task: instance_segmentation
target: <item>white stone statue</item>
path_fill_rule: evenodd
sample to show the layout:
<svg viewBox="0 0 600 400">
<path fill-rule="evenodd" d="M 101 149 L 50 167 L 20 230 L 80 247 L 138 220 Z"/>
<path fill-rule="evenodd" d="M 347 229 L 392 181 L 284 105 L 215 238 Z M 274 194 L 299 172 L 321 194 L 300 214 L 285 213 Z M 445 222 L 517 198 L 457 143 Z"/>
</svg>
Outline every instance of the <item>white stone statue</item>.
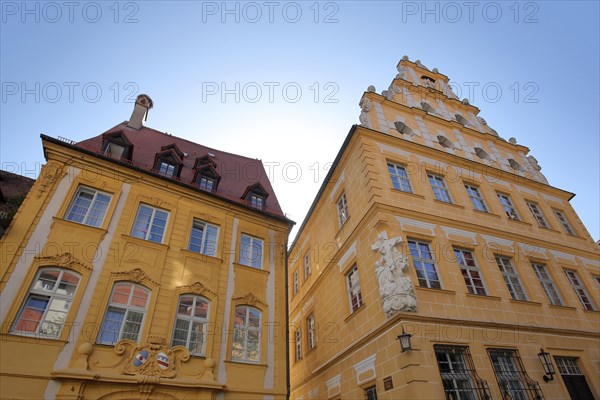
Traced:
<svg viewBox="0 0 600 400">
<path fill-rule="evenodd" d="M 396 75 L 396 79 L 402 79 L 407 80 L 408 73 L 408 69 L 405 66 L 401 65 L 397 67 L 398 74 Z"/>
<path fill-rule="evenodd" d="M 400 237 L 388 239 L 385 231 L 380 233 L 378 240 L 372 245 L 372 250 L 377 250 L 381 255 L 380 259 L 375 262 L 375 270 L 378 280 L 380 286 L 379 290 L 385 315 L 389 318 L 399 311 L 404 311 L 417 312 L 417 302 L 414 287 L 411 278 L 406 275 L 408 264 L 408 258 L 395 248 L 403 241 Z"/>
<path fill-rule="evenodd" d="M 359 116 L 359 120 L 361 124 L 362 125 L 370 129 L 371 125 L 371 124 L 369 116 L 369 112 L 372 108 L 371 100 L 366 97 L 363 97 L 360 102 L 359 105 L 361 108 L 361 112 Z"/>
</svg>

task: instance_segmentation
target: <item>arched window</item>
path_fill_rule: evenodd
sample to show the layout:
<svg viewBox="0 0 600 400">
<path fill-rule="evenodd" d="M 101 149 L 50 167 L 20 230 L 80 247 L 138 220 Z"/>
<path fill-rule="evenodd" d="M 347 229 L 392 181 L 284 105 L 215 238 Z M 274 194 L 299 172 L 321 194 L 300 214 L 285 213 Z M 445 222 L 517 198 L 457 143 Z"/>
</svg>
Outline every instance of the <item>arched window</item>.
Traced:
<svg viewBox="0 0 600 400">
<path fill-rule="evenodd" d="M 37 334 L 53 338 L 58 338 L 63 327 L 80 279 L 80 275 L 68 270 L 57 268 L 44 268 L 39 270 L 30 289 L 27 297 L 12 328 L 12 332 L 16 333 Z"/>
<path fill-rule="evenodd" d="M 232 346 L 232 360 L 259 363 L 260 359 L 261 323 L 261 310 L 247 305 L 240 305 L 235 307 L 234 326 L 234 332 Z"/>
<path fill-rule="evenodd" d="M 109 302 L 108 308 L 104 317 L 98 339 L 98 343 L 112 345 L 123 339 L 127 339 L 137 341 L 142 328 L 143 321 L 147 311 L 148 302 L 150 291 L 141 285 L 130 282 L 117 282 L 113 287 Z"/>
<path fill-rule="evenodd" d="M 200 296 L 188 295 L 181 295 L 179 299 L 174 329 L 171 346 L 175 346 L 180 345 L 186 347 L 192 355 L 204 356 L 205 351 L 207 327 L 210 303 L 206 298 Z"/>
</svg>

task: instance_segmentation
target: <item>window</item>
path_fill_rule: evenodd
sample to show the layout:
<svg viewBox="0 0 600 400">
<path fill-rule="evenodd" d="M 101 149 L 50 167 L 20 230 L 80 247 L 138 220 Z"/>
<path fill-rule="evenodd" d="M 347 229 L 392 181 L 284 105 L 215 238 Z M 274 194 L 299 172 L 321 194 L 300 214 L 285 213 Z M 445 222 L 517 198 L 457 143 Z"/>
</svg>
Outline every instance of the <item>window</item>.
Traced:
<svg viewBox="0 0 600 400">
<path fill-rule="evenodd" d="M 456 121 L 465 126 L 468 126 L 468 122 L 467 119 L 460 114 L 458 113 L 456 113 L 455 116 Z"/>
<path fill-rule="evenodd" d="M 477 156 L 481 159 L 489 161 L 491 160 L 491 158 L 487 152 L 481 148 L 477 147 L 474 148 L 474 149 Z"/>
<path fill-rule="evenodd" d="M 412 193 L 412 189 L 405 167 L 394 163 L 388 162 L 387 164 L 389 173 L 391 178 L 394 189 L 399 190 L 410 193 Z"/>
<path fill-rule="evenodd" d="M 593 276 L 597 286 L 598 286 L 599 289 L 600 287 L 600 276 L 595 275 Z"/>
<path fill-rule="evenodd" d="M 294 295 L 298 293 L 299 289 L 299 283 L 298 270 L 295 270 L 293 276 L 293 293 Z"/>
<path fill-rule="evenodd" d="M 486 400 L 491 399 L 487 382 L 479 377 L 476 372 L 470 352 L 468 347 L 443 345 L 434 345 L 434 349 L 438 366 L 441 376 L 445 394 L 447 399 L 463 400 Z"/>
<path fill-rule="evenodd" d="M 446 137 L 442 135 L 438 135 L 437 138 L 439 143 L 442 147 L 450 149 L 454 149 L 456 148 L 452 141 L 451 141 Z"/>
<path fill-rule="evenodd" d="M 407 125 L 404 122 L 400 121 L 395 121 L 394 124 L 396 129 L 398 133 L 402 134 L 406 134 L 410 136 L 413 136 L 414 134 L 413 130 Z"/>
<path fill-rule="evenodd" d="M 310 253 L 308 252 L 307 252 L 304 257 L 304 279 L 306 279 L 311 273 L 310 257 Z"/>
<path fill-rule="evenodd" d="M 255 194 L 252 194 L 251 197 L 251 206 L 255 208 L 262 209 L 263 209 L 263 204 L 264 200 L 263 197 Z"/>
<path fill-rule="evenodd" d="M 487 349 L 503 399 L 508 400 L 535 400 L 542 399 L 543 396 L 538 383 L 530 378 L 525 371 L 517 350 L 507 349 Z"/>
<path fill-rule="evenodd" d="M 465 188 L 475 210 L 484 212 L 488 212 L 488 209 L 485 203 L 485 201 L 479 190 L 476 186 L 465 184 Z"/>
<path fill-rule="evenodd" d="M 98 343 L 103 344 L 113 345 L 120 340 L 127 339 L 132 340 L 137 342 L 147 310 L 149 295 L 149 290 L 140 285 L 128 282 L 121 282 L 114 285 L 111 295 L 107 311 L 106 311 L 98 338 Z"/>
<path fill-rule="evenodd" d="M 516 210 L 516 209 L 512 203 L 510 198 L 509 195 L 498 193 L 497 194 L 498 198 L 509 219 L 513 220 L 520 221 L 520 218 Z"/>
<path fill-rule="evenodd" d="M 215 256 L 216 251 L 218 230 L 217 226 L 210 224 L 194 218 L 191 232 L 189 245 L 188 249 L 191 251 L 211 256 Z"/>
<path fill-rule="evenodd" d="M 565 269 L 564 271 L 572 287 L 579 299 L 581 303 L 585 310 L 593 311 L 594 307 L 591 300 L 579 278 L 577 272 L 572 270 Z"/>
<path fill-rule="evenodd" d="M 309 350 L 313 349 L 316 345 L 316 340 L 315 323 L 315 319 L 313 314 L 312 314 L 307 318 L 308 332 L 308 346 Z"/>
<path fill-rule="evenodd" d="M 569 357 L 555 357 L 556 364 L 567 389 L 571 399 L 586 400 L 593 400 L 594 398 L 585 378 L 577 363 L 577 358 Z"/>
<path fill-rule="evenodd" d="M 201 188 L 207 191 L 213 192 L 212 191 L 214 186 L 215 180 L 204 176 L 200 176 L 198 183 L 200 187 Z"/>
<path fill-rule="evenodd" d="M 461 272 L 469 293 L 474 294 L 485 295 L 486 293 L 482 278 L 481 277 L 472 252 L 468 250 L 458 249 L 454 248 L 454 252 L 455 256 L 461 270 Z"/>
<path fill-rule="evenodd" d="M 66 219 L 75 222 L 96 227 L 100 227 L 103 221 L 109 204 L 111 200 L 111 195 L 83 186 L 78 188 L 74 198 L 67 212 Z"/>
<path fill-rule="evenodd" d="M 428 103 L 424 101 L 423 100 L 420 104 L 422 109 L 427 113 L 430 114 L 437 114 L 435 108 Z"/>
<path fill-rule="evenodd" d="M 363 304 L 359 281 L 357 266 L 355 264 L 346 276 L 347 283 L 347 287 L 350 303 L 351 308 L 351 312 L 353 312 L 360 308 Z"/>
<path fill-rule="evenodd" d="M 365 400 L 377 400 L 377 393 L 376 386 L 372 386 L 365 389 Z"/>
<path fill-rule="evenodd" d="M 408 239 L 409 248 L 420 286 L 424 287 L 441 289 L 441 285 L 436 268 L 435 262 L 428 243 Z"/>
<path fill-rule="evenodd" d="M 496 262 L 502 274 L 504 280 L 506 284 L 507 288 L 513 299 L 517 300 L 521 300 L 525 301 L 527 298 L 522 286 L 517 272 L 513 266 L 510 259 L 505 257 L 495 256 Z"/>
<path fill-rule="evenodd" d="M 263 251 L 263 240 L 243 234 L 241 236 L 240 251 L 239 262 L 244 265 L 259 269 L 262 269 L 263 261 L 262 263 Z"/>
<path fill-rule="evenodd" d="M 436 199 L 448 203 L 452 203 L 449 191 L 446 185 L 443 177 L 437 175 L 431 174 L 427 174 L 428 178 Z"/>
<path fill-rule="evenodd" d="M 234 331 L 232 349 L 232 360 L 260 363 L 261 319 L 261 312 L 259 309 L 245 305 L 239 305 L 235 309 Z"/>
<path fill-rule="evenodd" d="M 162 161 L 159 161 L 157 169 L 160 174 L 162 175 L 169 176 L 173 176 L 175 172 L 176 166 L 174 165 L 161 160 Z"/>
<path fill-rule="evenodd" d="M 11 331 L 15 333 L 36 334 L 52 338 L 58 338 L 63 327 L 80 279 L 79 275 L 73 272 L 56 268 L 44 268 L 39 270 Z"/>
<path fill-rule="evenodd" d="M 540 283 L 545 293 L 549 300 L 552 305 L 562 305 L 561 299 L 551 277 L 546 270 L 545 265 L 534 263 L 531 264 Z"/>
<path fill-rule="evenodd" d="M 349 217 L 345 193 L 340 197 L 340 198 L 337 203 L 338 216 L 339 224 L 341 227 L 346 222 Z"/>
<path fill-rule="evenodd" d="M 518 172 L 522 170 L 522 168 L 520 164 L 516 161 L 513 159 L 508 159 L 509 164 L 512 169 Z"/>
<path fill-rule="evenodd" d="M 168 212 L 163 210 L 146 205 L 140 204 L 131 233 L 132 236 L 159 243 L 162 243 L 164 233 L 169 214 Z"/>
<path fill-rule="evenodd" d="M 541 210 L 537 204 L 533 202 L 527 202 L 527 204 L 529 208 L 537 222 L 539 226 L 545 228 L 549 228 L 548 224 Z"/>
<path fill-rule="evenodd" d="M 301 341 L 302 337 L 300 328 L 295 331 L 295 358 L 296 362 L 300 361 L 302 357 Z"/>
<path fill-rule="evenodd" d="M 117 159 L 121 159 L 125 150 L 125 146 L 119 145 L 115 143 L 108 142 L 105 147 L 103 155 Z"/>
<path fill-rule="evenodd" d="M 563 227 L 564 229 L 567 234 L 575 236 L 575 233 L 565 216 L 561 211 L 557 210 L 553 210 L 557 218 Z"/>
<path fill-rule="evenodd" d="M 209 307 L 209 301 L 203 297 L 191 295 L 181 295 L 179 301 L 171 346 L 180 345 L 186 347 L 192 355 L 203 356 L 205 352 L 208 319 Z"/>
</svg>

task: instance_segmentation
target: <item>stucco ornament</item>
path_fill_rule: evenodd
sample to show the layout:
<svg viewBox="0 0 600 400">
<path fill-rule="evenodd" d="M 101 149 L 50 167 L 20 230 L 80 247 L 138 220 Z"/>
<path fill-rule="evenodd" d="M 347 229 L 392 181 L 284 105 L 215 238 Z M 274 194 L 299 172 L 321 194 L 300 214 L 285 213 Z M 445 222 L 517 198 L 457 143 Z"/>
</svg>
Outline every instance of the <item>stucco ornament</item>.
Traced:
<svg viewBox="0 0 600 400">
<path fill-rule="evenodd" d="M 130 340 L 121 340 L 115 346 L 114 350 L 117 355 L 121 355 L 125 354 L 125 360 L 121 367 L 122 372 L 127 375 L 141 375 L 154 376 L 162 378 L 173 378 L 177 374 L 175 370 L 177 353 L 181 353 L 180 357 L 183 362 L 189 360 L 189 352 L 184 346 L 176 346 L 172 348 L 167 347 L 165 339 L 159 336 L 154 335 L 150 335 L 146 344 L 142 345 L 138 345 L 134 342 Z M 129 348 L 129 352 L 125 351 Z"/>
<path fill-rule="evenodd" d="M 384 230 L 380 234 L 377 240 L 372 246 L 372 250 L 380 252 L 381 258 L 375 262 L 375 270 L 378 280 L 380 289 L 379 290 L 385 315 L 389 318 L 399 311 L 404 311 L 417 312 L 417 303 L 414 286 L 411 278 L 406 275 L 408 264 L 408 259 L 396 248 L 403 240 L 399 237 L 388 239 L 387 234 Z"/>
<path fill-rule="evenodd" d="M 359 116 L 359 120 L 361 124 L 362 125 L 369 128 L 371 127 L 371 122 L 369 116 L 369 112 L 372 108 L 372 104 L 370 100 L 366 97 L 363 97 L 360 102 L 359 105 L 361 108 L 361 112 Z"/>
</svg>

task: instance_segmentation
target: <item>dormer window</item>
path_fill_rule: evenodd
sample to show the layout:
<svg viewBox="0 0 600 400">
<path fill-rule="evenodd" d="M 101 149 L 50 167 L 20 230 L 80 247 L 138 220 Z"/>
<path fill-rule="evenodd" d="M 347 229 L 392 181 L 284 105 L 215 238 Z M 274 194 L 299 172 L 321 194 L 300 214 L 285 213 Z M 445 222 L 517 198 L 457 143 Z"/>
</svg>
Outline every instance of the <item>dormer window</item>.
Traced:
<svg viewBox="0 0 600 400">
<path fill-rule="evenodd" d="M 265 209 L 266 199 L 269 193 L 258 183 L 248 187 L 245 192 L 243 198 L 248 202 L 250 206 L 261 210 Z"/>
<path fill-rule="evenodd" d="M 109 157 L 120 160 L 121 159 L 131 160 L 132 145 L 121 131 L 108 134 L 104 135 L 103 139 L 102 152 L 103 155 Z"/>
<path fill-rule="evenodd" d="M 251 206 L 260 209 L 264 208 L 263 207 L 264 198 L 262 196 L 255 194 L 253 194 L 252 193 L 250 203 L 251 201 Z"/>
<path fill-rule="evenodd" d="M 161 175 L 169 177 L 179 177 L 179 176 L 183 163 L 179 155 L 173 148 L 170 148 L 157 154 L 155 159 L 154 170 Z M 180 154 L 183 156 L 183 153 Z"/>
<path fill-rule="evenodd" d="M 176 166 L 167 162 L 163 160 L 160 160 L 157 168 L 158 172 L 162 175 L 169 176 L 173 176 L 175 172 Z"/>
<path fill-rule="evenodd" d="M 211 192 L 215 192 L 217 188 L 218 184 L 220 180 L 220 176 L 216 170 L 216 164 L 209 155 L 207 155 L 202 157 L 198 157 L 195 162 L 194 168 L 196 171 L 194 182 L 203 190 Z"/>
</svg>

